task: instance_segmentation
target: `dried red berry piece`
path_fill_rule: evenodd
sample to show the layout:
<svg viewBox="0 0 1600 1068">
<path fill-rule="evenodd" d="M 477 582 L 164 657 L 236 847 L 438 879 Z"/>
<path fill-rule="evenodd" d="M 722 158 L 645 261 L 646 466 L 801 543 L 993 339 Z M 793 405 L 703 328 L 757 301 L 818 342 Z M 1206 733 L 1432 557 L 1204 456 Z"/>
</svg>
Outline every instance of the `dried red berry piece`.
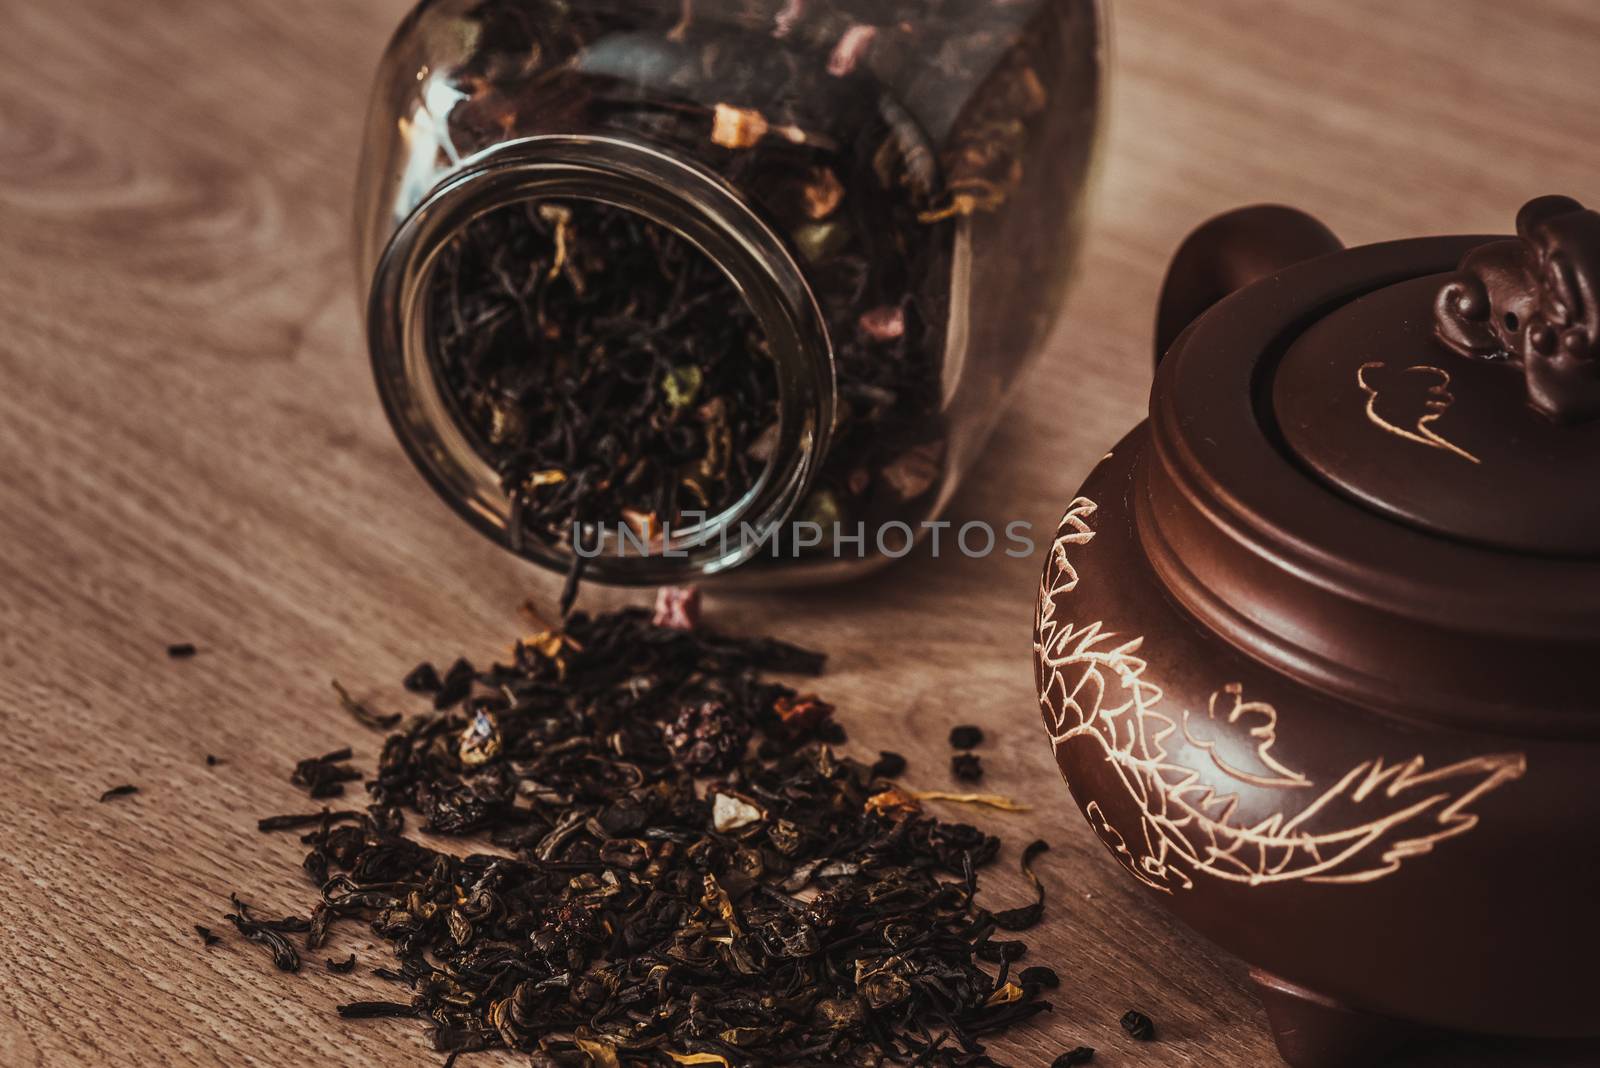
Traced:
<svg viewBox="0 0 1600 1068">
<path fill-rule="evenodd" d="M 736 717 L 719 701 L 707 700 L 684 706 L 674 721 L 663 727 L 662 737 L 677 765 L 695 774 L 720 773 L 731 769 L 742 757 L 751 733 L 749 725 Z"/>
<path fill-rule="evenodd" d="M 701 594 L 697 587 L 663 586 L 657 591 L 652 621 L 655 626 L 688 631 L 694 630 L 701 616 Z"/>
</svg>

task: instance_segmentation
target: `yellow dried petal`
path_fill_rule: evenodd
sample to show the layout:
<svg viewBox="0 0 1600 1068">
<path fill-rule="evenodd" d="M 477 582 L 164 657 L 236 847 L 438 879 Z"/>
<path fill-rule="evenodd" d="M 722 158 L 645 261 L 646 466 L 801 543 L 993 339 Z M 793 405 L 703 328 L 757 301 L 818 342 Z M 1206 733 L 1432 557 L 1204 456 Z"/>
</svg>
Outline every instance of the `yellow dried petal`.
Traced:
<svg viewBox="0 0 1600 1068">
<path fill-rule="evenodd" d="M 922 791 L 912 790 L 909 795 L 917 800 L 932 800 L 985 806 L 1008 812 L 1024 812 L 1031 811 L 1031 806 L 1019 803 L 1002 795 L 970 793 L 957 793 L 942 791 Z"/>
<path fill-rule="evenodd" d="M 692 1065 L 720 1065 L 724 1068 L 731 1068 L 730 1062 L 724 1057 L 717 1054 L 701 1052 L 691 1053 L 679 1053 L 669 1050 L 662 1050 L 666 1055 L 679 1064 Z"/>
<path fill-rule="evenodd" d="M 719 102 L 715 107 L 711 140 L 717 145 L 732 149 L 742 149 L 751 147 L 759 142 L 769 130 L 769 123 L 763 115 L 755 109 L 741 108 Z"/>
<path fill-rule="evenodd" d="M 991 1006 L 1007 1004 L 1020 1000 L 1024 995 L 1022 988 L 1013 982 L 1008 982 L 991 994 L 985 1002 L 985 1006 Z"/>
<path fill-rule="evenodd" d="M 914 815 L 921 811 L 921 807 L 913 797 L 896 787 L 891 787 L 868 797 L 864 807 L 867 812 L 891 817 L 903 815 Z"/>
</svg>

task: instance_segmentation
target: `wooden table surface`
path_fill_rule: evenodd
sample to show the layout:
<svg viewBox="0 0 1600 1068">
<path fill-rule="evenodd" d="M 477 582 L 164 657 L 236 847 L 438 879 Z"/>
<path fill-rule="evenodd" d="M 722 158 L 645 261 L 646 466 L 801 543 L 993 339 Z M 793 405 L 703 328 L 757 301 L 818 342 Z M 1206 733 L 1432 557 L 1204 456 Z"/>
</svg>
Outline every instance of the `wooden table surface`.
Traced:
<svg viewBox="0 0 1600 1068">
<path fill-rule="evenodd" d="M 367 369 L 347 237 L 357 135 L 369 74 L 405 0 L 15 2 L 6 4 L 0 50 L 0 1046 L 4 1065 L 96 1063 L 435 1064 L 419 1026 L 402 1020 L 341 1024 L 333 1004 L 386 989 L 372 978 L 275 973 L 259 948 L 234 940 L 203 950 L 190 925 L 223 923 L 229 890 L 286 911 L 307 901 L 294 841 L 255 833 L 257 815 L 305 805 L 286 779 L 294 758 L 352 741 L 369 768 L 376 744 L 330 702 L 329 678 L 399 704 L 398 677 L 421 657 L 491 656 L 519 631 L 518 601 L 554 598 L 556 583 L 496 549 L 448 513 L 407 465 L 380 412 Z M 1059 341 L 1035 371 L 953 518 L 1028 521 L 1047 532 L 1093 461 L 1140 417 L 1147 391 L 1152 305 L 1166 256 L 1193 223 L 1245 200 L 1281 200 L 1315 211 L 1351 243 L 1430 232 L 1504 231 L 1524 198 L 1552 190 L 1600 200 L 1600 107 L 1595 106 L 1600 9 L 1591 2 L 1129 1 L 1116 5 L 1112 123 L 1092 236 Z M 834 654 L 826 685 L 859 745 L 906 751 L 919 785 L 947 786 L 945 730 L 958 721 L 987 725 L 990 785 L 1037 803 L 1032 814 L 981 819 L 1010 842 L 987 882 L 996 901 L 1019 900 L 1016 847 L 1037 833 L 1055 845 L 1040 865 L 1053 897 L 1030 958 L 1063 973 L 1054 1013 L 994 1049 L 1016 1065 L 1039 1065 L 1080 1042 L 1100 1049 L 1097 1066 L 1254 1065 L 1275 1062 L 1241 966 L 1206 946 L 1139 895 L 1070 807 L 1038 725 L 1029 667 L 1029 628 L 1039 560 L 915 559 L 858 585 L 800 595 L 712 598 L 713 621 L 814 643 Z M 1131 1043 L 1115 1022 L 1132 1005 L 1156 1017 L 1159 1042 Z M 1436 1055 L 1427 1064 L 1529 1063 L 1494 1050 Z M 168 662 L 169 641 L 197 641 L 198 659 Z M 136 782 L 139 795 L 99 805 L 101 789 Z M 344 931 L 331 950 L 365 952 L 366 939 Z"/>
</svg>

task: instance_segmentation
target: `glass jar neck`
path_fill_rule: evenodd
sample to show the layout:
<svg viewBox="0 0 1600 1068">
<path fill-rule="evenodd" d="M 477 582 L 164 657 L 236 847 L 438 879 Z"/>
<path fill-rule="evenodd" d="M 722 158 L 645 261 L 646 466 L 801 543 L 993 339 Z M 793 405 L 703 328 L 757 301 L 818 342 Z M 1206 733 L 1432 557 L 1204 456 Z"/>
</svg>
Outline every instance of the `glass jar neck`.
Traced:
<svg viewBox="0 0 1600 1068">
<path fill-rule="evenodd" d="M 434 188 L 399 227 L 376 268 L 368 300 L 368 336 L 375 375 L 386 413 L 412 461 L 439 494 L 469 523 L 508 549 L 557 571 L 569 570 L 575 551 L 585 556 L 584 575 L 604 583 L 641 584 L 680 582 L 734 568 L 763 550 L 761 536 L 780 527 L 805 497 L 825 453 L 836 401 L 833 356 L 821 311 L 798 266 L 782 241 L 734 190 L 712 173 L 656 148 L 622 139 L 549 134 L 507 142 L 469 161 Z M 723 270 L 765 333 L 778 382 L 777 441 L 757 481 L 731 506 L 682 529 L 667 529 L 645 553 L 614 529 L 581 537 L 578 548 L 524 536 L 514 528 L 512 502 L 492 464 L 475 449 L 441 388 L 428 321 L 429 298 L 441 253 L 474 220 L 512 203 L 553 199 L 584 199 L 631 211 L 677 233 Z"/>
</svg>

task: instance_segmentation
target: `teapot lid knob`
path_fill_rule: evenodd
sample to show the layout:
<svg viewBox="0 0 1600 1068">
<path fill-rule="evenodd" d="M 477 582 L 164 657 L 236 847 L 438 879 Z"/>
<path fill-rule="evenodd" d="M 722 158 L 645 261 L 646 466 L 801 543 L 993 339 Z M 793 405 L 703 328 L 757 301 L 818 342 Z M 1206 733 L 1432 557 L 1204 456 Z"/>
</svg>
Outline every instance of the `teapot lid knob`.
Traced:
<svg viewBox="0 0 1600 1068">
<path fill-rule="evenodd" d="M 1453 352 L 1472 358 L 1503 361 L 1522 372 L 1530 405 L 1557 423 L 1572 424 L 1600 417 L 1600 214 L 1571 198 L 1551 195 L 1531 199 L 1516 215 L 1517 237 L 1487 243 L 1468 252 L 1440 290 L 1435 303 L 1434 335 Z"/>
</svg>

